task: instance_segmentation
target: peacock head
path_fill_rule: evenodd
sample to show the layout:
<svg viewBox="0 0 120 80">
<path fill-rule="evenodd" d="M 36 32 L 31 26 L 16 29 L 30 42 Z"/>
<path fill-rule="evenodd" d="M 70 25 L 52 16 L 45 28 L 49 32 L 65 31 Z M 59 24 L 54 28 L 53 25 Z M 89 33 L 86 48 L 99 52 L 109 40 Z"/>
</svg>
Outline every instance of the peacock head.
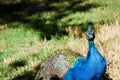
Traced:
<svg viewBox="0 0 120 80">
<path fill-rule="evenodd" d="M 94 26 L 93 22 L 89 21 L 87 25 L 88 27 L 88 29 L 86 33 L 87 40 L 92 41 L 94 40 L 95 36 L 95 35 L 92 29 L 94 28 Z"/>
<path fill-rule="evenodd" d="M 95 36 L 95 35 L 92 29 L 89 28 L 86 33 L 87 40 L 92 41 L 94 40 Z"/>
</svg>

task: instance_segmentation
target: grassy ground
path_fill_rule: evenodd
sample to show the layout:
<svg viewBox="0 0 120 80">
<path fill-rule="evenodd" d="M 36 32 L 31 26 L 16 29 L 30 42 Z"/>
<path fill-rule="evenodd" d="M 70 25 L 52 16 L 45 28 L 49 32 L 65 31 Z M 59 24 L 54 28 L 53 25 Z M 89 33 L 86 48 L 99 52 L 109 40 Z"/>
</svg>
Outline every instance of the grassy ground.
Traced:
<svg viewBox="0 0 120 80">
<path fill-rule="evenodd" d="M 98 48 L 102 54 L 106 58 L 108 62 L 112 62 L 110 63 L 107 69 L 107 72 L 112 79 L 114 80 L 118 80 L 120 79 L 119 74 L 120 76 L 120 59 L 119 61 L 120 55 L 120 36 L 119 38 L 120 32 L 120 22 L 119 18 L 120 14 L 120 5 L 119 7 L 120 1 L 118 0 L 107 0 L 109 1 L 101 0 L 91 0 L 87 1 L 88 0 L 81 2 L 69 2 L 60 3 L 52 2 L 44 9 L 42 11 L 28 16 L 23 16 L 25 13 L 24 11 L 20 11 L 12 13 L 11 12 L 12 16 L 5 14 L 1 12 L 1 14 L 5 16 L 1 18 L 0 19 L 0 23 L 2 23 L 0 26 L 0 80 L 21 80 L 22 77 L 25 80 L 33 80 L 35 76 L 41 62 L 45 61 L 48 57 L 52 56 L 57 53 L 63 53 L 70 62 L 71 60 L 71 63 L 80 56 L 76 54 L 81 54 L 85 57 L 88 50 L 87 45 L 87 41 L 85 37 L 85 29 L 86 31 L 85 25 L 88 20 L 93 21 L 95 24 L 95 30 L 96 36 L 95 43 Z M 16 15 L 25 17 L 22 21 L 16 18 L 16 20 L 10 21 L 14 18 L 11 17 Z M 62 30 L 65 29 L 70 34 L 60 37 L 61 30 Z M 49 40 L 45 40 L 47 39 L 42 37 L 44 36 L 51 37 L 51 33 L 54 36 Z M 37 7 L 33 5 L 33 7 L 35 7 L 36 8 Z M 26 7 L 29 8 L 29 5 Z M 12 19 L 7 19 L 7 18 L 11 18 Z M 26 13 L 26 15 L 28 15 L 27 12 Z M 78 27 L 81 26 L 83 27 Z"/>
<path fill-rule="evenodd" d="M 38 32 L 33 32 L 33 30 L 27 30 L 21 27 L 22 28 L 13 28 L 15 29 L 9 28 L 5 29 L 1 31 L 0 32 L 0 58 L 0 78 L 3 80 L 11 79 L 16 80 L 22 77 L 28 79 L 33 79 L 36 73 L 36 71 L 39 67 L 40 63 L 45 60 L 49 57 L 59 52 L 64 54 L 67 57 L 68 61 L 69 59 L 72 63 L 75 59 L 76 58 L 80 56 L 75 54 L 76 53 L 81 54 L 85 57 L 88 50 L 87 45 L 87 41 L 84 35 L 86 33 L 83 33 L 83 37 L 81 38 L 76 38 L 73 36 L 66 36 L 59 38 L 61 39 L 52 38 L 52 39 L 48 41 L 44 40 L 39 40 Z M 118 80 L 120 79 L 119 75 L 120 71 L 119 67 L 120 63 L 119 56 L 120 50 L 120 36 L 119 38 L 120 32 L 120 25 L 117 20 L 116 22 L 109 24 L 111 25 L 106 24 L 102 25 L 96 25 L 96 34 L 97 38 L 95 39 L 95 43 L 99 50 L 102 54 L 108 60 L 106 61 L 111 62 L 112 59 L 112 63 L 108 66 L 107 71 L 107 72 L 112 79 L 114 80 Z M 102 42 L 102 45 L 99 43 Z M 99 30 L 98 28 L 99 26 Z"/>
</svg>

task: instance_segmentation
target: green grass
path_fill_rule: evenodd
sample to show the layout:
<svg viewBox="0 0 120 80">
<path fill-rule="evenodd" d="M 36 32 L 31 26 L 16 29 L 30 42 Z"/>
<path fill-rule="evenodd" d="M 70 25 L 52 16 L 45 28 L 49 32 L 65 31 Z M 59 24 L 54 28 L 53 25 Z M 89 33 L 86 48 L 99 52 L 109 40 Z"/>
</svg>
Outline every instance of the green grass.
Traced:
<svg viewBox="0 0 120 80">
<path fill-rule="evenodd" d="M 31 29 L 26 29 L 27 26 L 25 24 L 21 24 L 17 22 L 15 23 L 10 25 L 11 27 L 12 28 L 7 28 L 1 31 L 0 32 L 0 72 L 0 78 L 5 79 L 7 78 L 8 79 L 14 78 L 16 76 L 24 74 L 24 73 L 29 71 L 33 69 L 33 67 L 39 64 L 43 61 L 44 61 L 49 57 L 55 54 L 56 54 L 55 51 L 57 51 L 57 53 L 60 53 L 63 51 L 63 52 L 67 50 L 68 54 L 66 52 L 66 57 L 70 52 L 66 49 L 69 49 L 68 46 L 65 45 L 69 38 L 67 36 L 62 38 L 59 40 L 53 37 L 50 41 L 48 41 L 40 39 L 39 34 L 40 36 L 39 32 L 35 31 Z M 16 26 L 17 26 L 17 28 L 13 27 Z M 72 57 L 74 58 L 76 57 Z M 71 59 L 73 60 L 75 59 Z"/>
<path fill-rule="evenodd" d="M 80 27 L 83 31 L 86 30 L 86 25 L 88 21 L 91 21 L 95 23 L 95 24 L 100 23 L 108 23 L 116 20 L 116 18 L 119 19 L 120 14 L 119 9 L 120 11 L 120 7 L 119 5 L 120 1 L 118 0 L 113 1 L 111 0 L 107 1 L 101 0 L 102 1 L 96 0 L 85 0 L 81 2 L 79 0 L 75 2 L 73 2 L 71 1 L 59 3 L 55 2 L 48 4 L 43 11 L 38 12 L 26 18 L 29 22 L 35 29 L 40 29 L 41 32 L 43 32 L 43 35 L 52 34 L 56 34 L 53 32 L 61 33 L 65 28 L 70 26 L 72 27 L 76 26 Z M 42 26 L 41 28 L 39 27 Z M 50 31 L 45 31 L 48 30 Z"/>
<path fill-rule="evenodd" d="M 97 25 L 96 29 L 97 35 L 104 45 L 103 45 L 109 52 L 109 53 L 106 58 L 110 61 L 111 57 L 112 58 L 113 54 L 119 53 L 119 49 L 120 37 L 117 37 L 120 35 L 118 30 L 120 30 L 119 28 L 119 24 L 115 23 L 114 21 L 118 20 L 119 23 L 120 9 L 120 1 L 118 0 L 107 0 L 109 1 L 101 0 L 86 0 L 88 1 L 79 2 L 75 3 L 69 2 L 56 3 L 56 2 L 49 4 L 44 10 L 40 12 L 40 11 L 29 16 L 25 16 L 25 20 L 26 22 L 22 21 L 24 22 L 18 20 L 9 22 L 9 23 L 2 21 L 4 19 L 0 19 L 0 22 L 4 22 L 5 23 L 0 25 L 0 80 L 17 80 L 17 78 L 24 77 L 26 80 L 33 79 L 36 74 L 39 67 L 40 63 L 44 61 L 48 58 L 56 54 L 57 53 L 61 53 L 65 55 L 65 56 L 71 63 L 81 55 L 86 56 L 87 50 L 87 41 L 85 38 L 84 34 L 84 30 L 86 30 L 86 24 L 88 21 L 92 21 Z M 72 35 L 67 35 L 61 36 L 60 34 L 66 28 L 70 26 L 72 30 L 72 28 L 77 26 L 78 28 L 80 25 L 80 30 L 82 30 L 79 34 L 84 36 L 81 38 L 75 37 Z M 115 80 L 120 79 L 118 76 L 120 69 L 119 71 L 119 66 L 115 66 L 115 65 L 119 65 L 119 61 L 117 56 L 115 54 L 116 59 L 114 63 L 108 69 L 108 71 L 111 77 Z M 47 36 L 47 35 L 51 36 L 51 40 L 46 40 L 45 36 Z M 101 25 L 101 23 L 109 23 L 112 25 Z M 68 31 L 68 34 L 74 33 L 74 28 L 73 31 Z M 100 47 L 98 43 L 97 45 L 100 50 Z M 25 12 L 18 12 L 20 14 Z M 115 27 L 115 26 L 117 26 L 117 31 Z M 114 70 L 116 70 L 116 73 L 114 73 Z M 115 42 L 113 42 L 114 40 L 115 38 Z M 110 46 L 112 46 L 112 50 L 111 48 Z M 78 55 L 75 53 L 80 53 L 78 54 Z M 116 30 L 116 32 L 113 31 Z M 51 10 L 46 10 L 49 9 Z"/>
</svg>

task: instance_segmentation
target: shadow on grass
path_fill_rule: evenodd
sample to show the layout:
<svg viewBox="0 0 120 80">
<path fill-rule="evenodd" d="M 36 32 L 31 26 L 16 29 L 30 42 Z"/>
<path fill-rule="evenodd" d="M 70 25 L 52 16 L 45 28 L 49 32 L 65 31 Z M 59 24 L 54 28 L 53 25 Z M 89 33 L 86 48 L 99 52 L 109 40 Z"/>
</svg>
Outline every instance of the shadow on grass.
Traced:
<svg viewBox="0 0 120 80">
<path fill-rule="evenodd" d="M 23 67 L 27 64 L 26 60 L 16 60 L 10 64 L 10 66 L 15 68 L 19 67 Z"/>
<path fill-rule="evenodd" d="M 18 22 L 26 24 L 30 25 L 29 26 L 27 29 L 31 28 L 35 30 L 35 31 L 39 31 L 43 34 L 40 34 L 40 38 L 41 36 L 42 38 L 46 36 L 48 40 L 49 39 L 51 38 L 51 35 L 56 35 L 56 32 L 59 35 L 66 35 L 65 27 L 72 26 L 81 26 L 85 27 L 84 23 L 73 25 L 66 24 L 72 19 L 67 20 L 69 21 L 67 22 L 61 22 L 60 20 L 64 18 L 68 18 L 66 17 L 70 15 L 68 14 L 74 14 L 76 12 L 86 12 L 93 8 L 95 8 L 99 7 L 99 5 L 95 3 L 87 3 L 83 5 L 81 5 L 85 0 L 39 0 L 41 1 L 37 0 L 32 2 L 31 1 L 27 1 L 21 0 L 21 1 L 17 3 L 3 4 L 1 2 L 0 7 L 0 23 L 3 24 L 7 24 L 11 23 Z M 53 11 L 54 12 L 56 13 L 53 15 L 51 15 Z M 46 16 L 44 16 L 45 14 L 46 12 Z M 50 18 L 47 17 L 50 16 Z"/>
<path fill-rule="evenodd" d="M 13 78 L 12 80 L 34 80 L 34 76 L 35 76 L 34 72 L 26 72 L 25 74 L 19 75 Z"/>
<path fill-rule="evenodd" d="M 101 79 L 102 80 L 112 80 L 114 79 L 110 78 L 109 74 L 105 73 Z"/>
<path fill-rule="evenodd" d="M 36 65 L 33 69 L 29 71 L 25 71 L 24 73 L 17 76 L 12 79 L 13 80 L 34 80 L 36 76 L 37 72 L 37 70 L 38 72 L 40 68 L 40 64 Z"/>
</svg>

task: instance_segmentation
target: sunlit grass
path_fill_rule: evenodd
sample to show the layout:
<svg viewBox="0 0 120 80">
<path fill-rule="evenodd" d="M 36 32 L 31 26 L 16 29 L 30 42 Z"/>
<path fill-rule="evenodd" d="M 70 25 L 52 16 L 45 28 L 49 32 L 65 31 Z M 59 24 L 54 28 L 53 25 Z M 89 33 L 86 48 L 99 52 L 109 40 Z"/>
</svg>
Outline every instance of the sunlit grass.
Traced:
<svg viewBox="0 0 120 80">
<path fill-rule="evenodd" d="M 119 57 L 120 53 L 120 35 L 119 37 L 120 33 L 120 25 L 118 21 L 115 21 L 115 22 L 109 25 L 107 24 L 108 25 L 103 25 L 103 26 L 100 30 L 99 28 L 98 36 L 99 40 L 101 40 L 102 41 L 104 45 L 102 46 L 105 48 L 106 52 L 103 52 L 106 54 L 103 54 L 109 62 L 110 61 L 112 60 L 113 61 L 111 65 L 109 67 L 108 65 L 108 70 L 107 70 L 110 74 L 111 77 L 115 80 L 119 80 L 120 79 L 119 74 L 120 76 L 120 68 L 119 70 L 120 66 L 119 68 L 120 59 L 119 61 L 120 55 Z"/>
</svg>

